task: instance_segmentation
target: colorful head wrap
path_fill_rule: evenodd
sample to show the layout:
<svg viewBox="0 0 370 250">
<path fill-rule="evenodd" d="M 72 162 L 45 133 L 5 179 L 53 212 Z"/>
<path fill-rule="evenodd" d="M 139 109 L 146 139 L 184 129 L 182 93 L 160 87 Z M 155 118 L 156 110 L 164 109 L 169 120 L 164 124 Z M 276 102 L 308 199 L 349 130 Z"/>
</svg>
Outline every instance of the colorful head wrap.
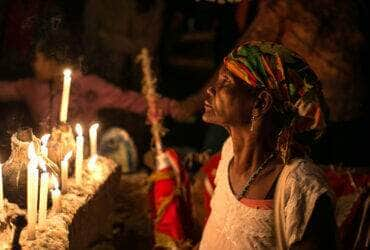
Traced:
<svg viewBox="0 0 370 250">
<path fill-rule="evenodd" d="M 254 89 L 263 89 L 268 91 L 273 97 L 273 108 L 280 114 L 285 125 L 279 135 L 278 142 L 278 148 L 284 161 L 289 159 L 290 146 L 292 142 L 293 135 L 305 132 L 312 132 L 316 138 L 320 136 L 324 130 L 326 126 L 323 109 L 325 105 L 321 88 L 321 84 L 316 75 L 305 61 L 297 54 L 281 45 L 270 42 L 250 42 L 239 46 L 231 52 L 228 56 L 224 58 L 224 65 L 232 74 L 239 78 L 246 84 Z"/>
</svg>

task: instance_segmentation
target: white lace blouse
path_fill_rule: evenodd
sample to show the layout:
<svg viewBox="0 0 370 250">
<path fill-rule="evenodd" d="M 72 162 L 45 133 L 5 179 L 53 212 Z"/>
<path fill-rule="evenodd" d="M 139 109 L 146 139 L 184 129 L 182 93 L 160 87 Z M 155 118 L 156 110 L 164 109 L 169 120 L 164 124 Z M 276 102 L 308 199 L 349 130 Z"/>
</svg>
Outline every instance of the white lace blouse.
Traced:
<svg viewBox="0 0 370 250">
<path fill-rule="evenodd" d="M 235 249 L 275 249 L 275 235 L 273 227 L 274 223 L 274 214 L 272 209 L 261 209 L 247 206 L 235 198 L 229 184 L 228 171 L 228 166 L 233 156 L 231 139 L 229 138 L 225 143 L 222 150 L 222 154 L 215 180 L 216 186 L 211 202 L 211 213 L 204 229 L 200 245 L 200 250 Z M 284 233 L 289 246 L 301 239 L 315 205 L 315 203 L 319 196 L 329 191 L 327 184 L 320 169 L 307 160 L 299 159 L 290 164 L 297 164 L 295 170 L 290 174 L 286 180 L 284 190 L 284 210 L 285 220 Z"/>
</svg>

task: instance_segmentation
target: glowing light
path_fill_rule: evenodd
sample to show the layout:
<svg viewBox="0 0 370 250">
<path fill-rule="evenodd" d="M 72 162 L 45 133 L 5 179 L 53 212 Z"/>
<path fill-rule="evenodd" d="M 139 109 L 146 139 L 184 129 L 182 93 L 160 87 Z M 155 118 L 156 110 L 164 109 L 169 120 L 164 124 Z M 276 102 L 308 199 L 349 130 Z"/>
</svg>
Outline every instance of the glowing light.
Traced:
<svg viewBox="0 0 370 250">
<path fill-rule="evenodd" d="M 47 144 L 49 139 L 51 135 L 50 134 L 46 134 L 42 136 L 41 139 L 41 152 L 42 156 L 47 157 L 48 155 L 48 151 Z"/>
<path fill-rule="evenodd" d="M 78 136 L 82 136 L 83 135 L 83 131 L 82 126 L 78 123 L 77 122 L 75 129 Z"/>
<path fill-rule="evenodd" d="M 97 129 L 99 128 L 99 124 L 98 123 L 94 123 L 89 129 L 90 147 L 90 156 L 96 155 L 97 153 Z"/>
<path fill-rule="evenodd" d="M 75 129 L 77 134 L 76 139 L 76 150 L 75 169 L 75 176 L 76 184 L 80 185 L 82 181 L 82 173 L 83 161 L 84 141 L 82 126 L 78 123 L 77 122 Z"/>
<path fill-rule="evenodd" d="M 67 190 L 67 184 L 69 169 L 69 160 L 72 156 L 72 151 L 69 151 L 65 156 L 63 160 L 61 162 L 61 179 L 62 191 L 64 194 Z"/>
<path fill-rule="evenodd" d="M 54 188 L 51 192 L 52 200 L 52 210 L 55 212 L 59 212 L 61 207 L 61 199 L 60 201 L 61 191 L 59 189 L 59 183 L 57 179 L 54 175 L 52 175 L 51 179 L 52 185 L 53 183 Z"/>
<path fill-rule="evenodd" d="M 94 156 L 91 156 L 88 162 L 88 169 L 90 172 L 94 172 L 96 169 L 97 155 L 92 155 Z"/>
<path fill-rule="evenodd" d="M 63 74 L 64 74 L 63 87 L 62 98 L 61 102 L 60 115 L 60 121 L 63 122 L 67 122 L 68 109 L 69 103 L 70 90 L 71 82 L 71 76 L 72 72 L 71 70 L 67 68 L 68 69 L 64 69 Z"/>
<path fill-rule="evenodd" d="M 72 71 L 71 69 L 67 68 L 63 70 L 63 73 L 64 77 L 71 77 Z"/>
</svg>

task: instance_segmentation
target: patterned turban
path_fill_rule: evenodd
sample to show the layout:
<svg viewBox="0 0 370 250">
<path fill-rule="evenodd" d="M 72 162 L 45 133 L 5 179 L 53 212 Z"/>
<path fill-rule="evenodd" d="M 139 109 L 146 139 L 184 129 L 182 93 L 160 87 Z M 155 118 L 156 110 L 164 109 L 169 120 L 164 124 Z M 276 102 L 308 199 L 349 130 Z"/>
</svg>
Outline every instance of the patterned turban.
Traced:
<svg viewBox="0 0 370 250">
<path fill-rule="evenodd" d="M 316 75 L 302 57 L 281 45 L 270 42 L 250 42 L 239 46 L 232 51 L 228 56 L 224 58 L 224 65 L 232 74 L 239 78 L 246 84 L 253 89 L 263 89 L 269 92 L 273 98 L 273 109 L 277 111 L 280 115 L 284 123 L 283 129 L 281 131 L 278 138 L 278 149 L 284 162 L 289 159 L 290 146 L 293 142 L 293 136 L 301 133 L 308 132 L 316 138 L 322 134 L 326 126 L 323 108 L 327 107 L 324 101 L 320 82 Z"/>
</svg>

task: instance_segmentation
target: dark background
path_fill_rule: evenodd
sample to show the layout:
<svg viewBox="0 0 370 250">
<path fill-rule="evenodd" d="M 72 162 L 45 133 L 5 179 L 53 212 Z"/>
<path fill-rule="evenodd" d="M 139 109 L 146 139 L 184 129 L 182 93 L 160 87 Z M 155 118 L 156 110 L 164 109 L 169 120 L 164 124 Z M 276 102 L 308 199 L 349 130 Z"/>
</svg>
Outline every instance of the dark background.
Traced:
<svg viewBox="0 0 370 250">
<path fill-rule="evenodd" d="M 216 4 L 205 1 L 197 2 L 192 0 L 180 1 L 164 1 L 126 0 L 135 4 L 135 15 L 146 13 L 161 3 L 163 7 L 160 16 L 160 20 L 147 26 L 148 30 L 161 27 L 157 37 L 153 37 L 158 43 L 155 48 L 153 65 L 158 79 L 158 90 L 162 95 L 181 100 L 198 91 L 211 77 L 222 60 L 242 35 L 248 32 L 248 28 L 258 14 L 259 8 L 259 1 L 251 1 L 242 30 L 237 24 L 237 10 L 241 6 L 236 4 Z M 126 57 L 121 76 L 114 77 L 109 70 L 109 63 L 104 61 L 104 55 L 97 55 L 87 49 L 95 41 L 86 41 L 85 33 L 86 18 L 85 7 L 89 1 L 15 0 L 1 0 L 0 5 L 0 46 L 1 50 L 0 71 L 0 80 L 12 80 L 32 76 L 30 64 L 33 57 L 33 49 L 38 38 L 63 29 L 69 29 L 81 42 L 75 46 L 80 47 L 84 60 L 85 73 L 96 73 L 123 89 L 140 90 L 140 68 L 135 64 L 133 55 Z M 369 166 L 369 124 L 368 101 L 361 104 L 364 110 L 361 114 L 346 119 L 329 121 L 327 133 L 322 139 L 313 145 L 312 157 L 319 162 L 326 164 L 341 164 L 349 166 Z M 204 124 L 201 120 L 201 115 L 197 114 L 192 123 L 179 123 L 167 117 L 163 123 L 169 130 L 164 139 L 165 145 L 189 148 L 194 151 L 200 151 L 210 148 L 216 152 L 226 133 L 221 129 Z M 121 126 L 130 133 L 139 147 L 140 155 L 149 148 L 150 135 L 144 117 L 127 113 L 122 110 L 101 110 L 100 116 L 104 129 L 113 126 Z M 9 137 L 20 127 L 33 125 L 26 106 L 18 102 L 6 103 L 0 102 L 0 152 L 2 162 L 6 159 L 10 149 Z M 344 10 L 329 8 L 327 13 L 320 6 L 340 6 L 346 1 L 314 1 L 306 7 L 316 15 L 322 15 L 320 28 L 331 30 L 330 24 L 338 26 L 342 24 L 331 22 Z M 353 1 L 355 8 L 343 11 L 348 13 L 357 12 L 354 23 L 367 42 L 369 37 L 368 18 L 368 2 L 364 1 Z M 131 29 L 145 25 L 136 20 Z M 365 58 L 362 65 L 369 66 Z M 368 76 L 358 72 L 364 78 L 368 80 Z M 111 21 L 116 16 L 106 17 Z M 363 86 L 368 85 L 368 81 L 363 81 Z M 318 39 L 332 39 L 324 36 Z M 131 73 L 125 74 L 127 68 Z M 19 44 L 13 41 L 24 41 Z M 368 53 L 368 47 L 364 50 Z"/>
</svg>

